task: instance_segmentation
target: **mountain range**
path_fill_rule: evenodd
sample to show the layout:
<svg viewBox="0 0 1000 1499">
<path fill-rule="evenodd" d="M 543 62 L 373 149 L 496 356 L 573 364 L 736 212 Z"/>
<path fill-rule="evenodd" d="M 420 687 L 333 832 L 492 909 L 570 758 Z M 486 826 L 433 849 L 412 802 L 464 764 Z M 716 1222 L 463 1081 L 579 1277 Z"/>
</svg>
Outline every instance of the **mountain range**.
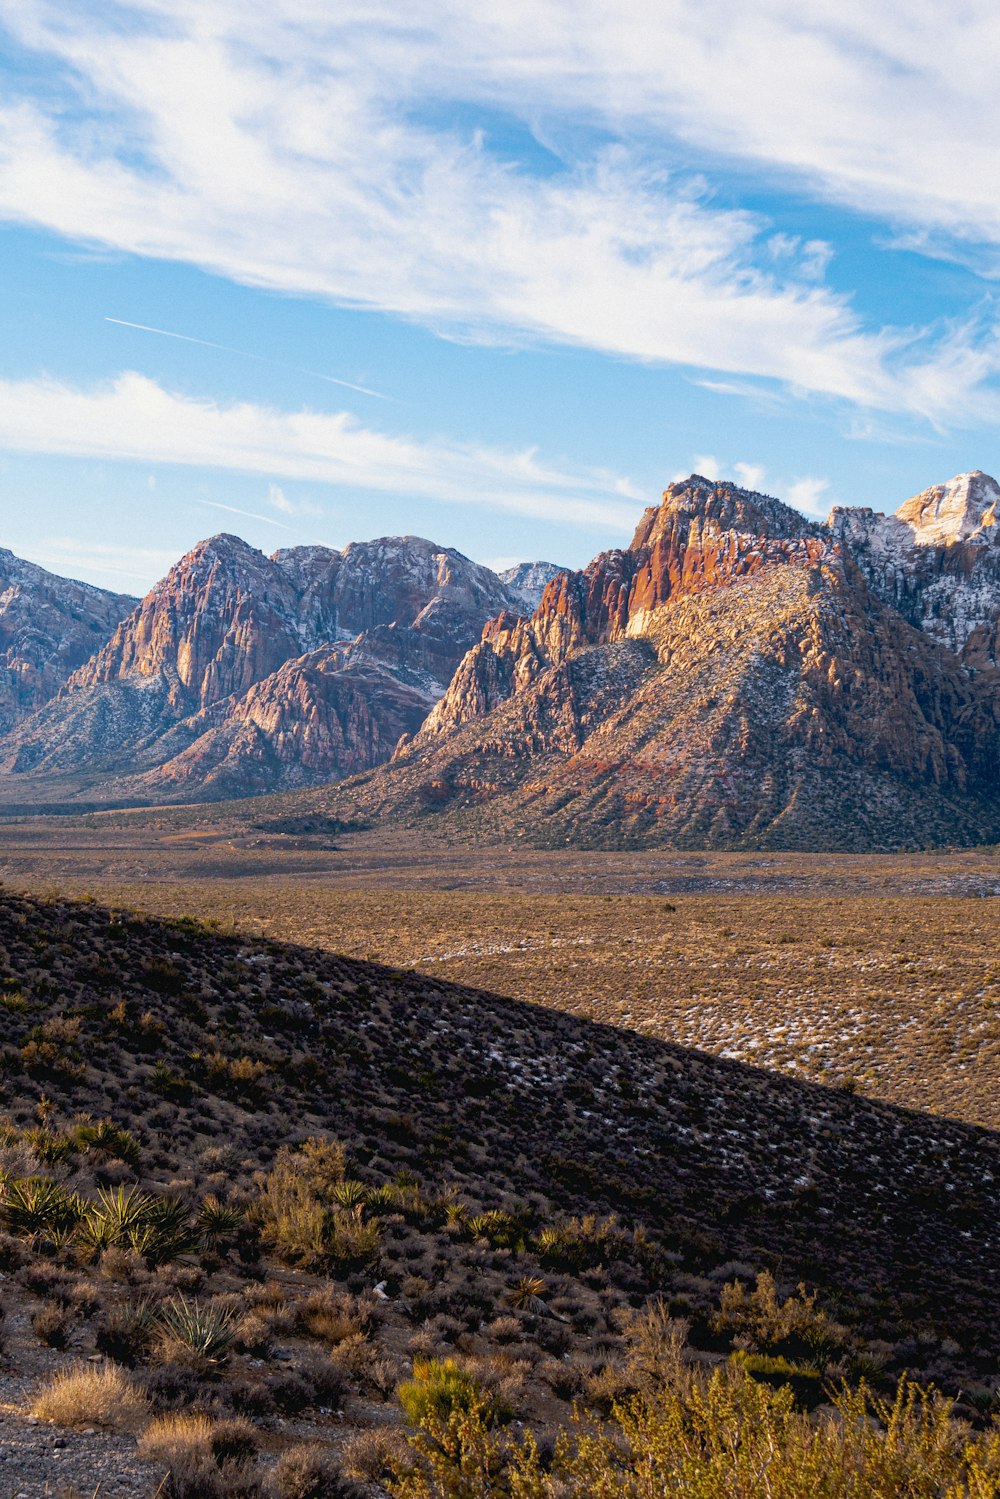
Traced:
<svg viewBox="0 0 1000 1499">
<path fill-rule="evenodd" d="M 142 800 L 243 795 L 337 779 L 389 759 L 401 734 L 415 732 L 444 690 L 462 658 L 497 611 L 529 608 L 518 589 L 539 589 L 538 570 L 513 570 L 513 590 L 489 569 L 419 537 L 384 538 L 335 550 L 319 546 L 291 548 L 266 557 L 236 536 L 219 535 L 197 545 L 126 615 L 120 606 L 97 651 L 78 665 L 36 714 L 17 724 L 2 743 L 0 761 L 11 782 L 44 796 L 46 788 L 98 786 L 102 796 Z"/>
<path fill-rule="evenodd" d="M 822 524 L 769 497 L 697 475 L 671 486 L 642 517 L 629 547 L 602 553 L 581 572 L 528 563 L 501 575 L 417 537 L 389 538 L 344 548 L 298 547 L 266 557 L 235 537 L 219 536 L 197 546 L 126 617 L 106 623 L 131 603 L 89 589 L 86 629 L 105 637 L 35 712 L 28 698 L 0 745 L 7 799 L 39 800 L 59 787 L 99 800 L 195 800 L 321 786 L 306 798 L 339 813 L 410 820 L 450 834 L 601 846 L 677 845 L 860 848 L 991 841 L 1000 836 L 1000 486 L 974 471 L 910 498 L 891 515 L 841 506 Z M 46 681 L 54 682 L 61 657 L 53 648 Z"/>
</svg>

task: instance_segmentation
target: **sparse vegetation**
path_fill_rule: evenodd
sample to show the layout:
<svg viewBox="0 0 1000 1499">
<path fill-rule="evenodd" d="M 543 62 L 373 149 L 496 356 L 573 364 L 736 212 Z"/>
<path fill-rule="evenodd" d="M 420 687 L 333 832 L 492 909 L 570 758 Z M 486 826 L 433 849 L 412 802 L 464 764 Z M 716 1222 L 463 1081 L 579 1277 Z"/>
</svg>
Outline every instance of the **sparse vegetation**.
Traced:
<svg viewBox="0 0 1000 1499">
<path fill-rule="evenodd" d="M 1000 1354 L 981 1308 L 996 1279 L 983 1226 L 995 1201 L 996 1143 L 956 1123 L 899 1114 L 861 1095 L 816 1090 L 549 1011 L 290 946 L 51 899 L 42 903 L 0 897 L 0 981 L 15 981 L 27 1008 L 6 1012 L 0 1076 L 0 1233 L 5 1370 L 33 1366 L 43 1391 L 83 1378 L 81 1399 L 58 1396 L 68 1429 L 147 1427 L 139 1460 L 160 1465 L 161 1499 L 253 1499 L 323 1482 L 317 1492 L 542 1499 L 603 1492 L 728 1495 L 712 1454 L 740 1424 L 762 1421 L 777 1454 L 766 1471 L 776 1499 L 799 1499 L 794 1454 L 816 1449 L 832 1479 L 819 1499 L 862 1499 L 847 1483 L 827 1408 L 833 1393 L 856 1421 L 915 1452 L 923 1441 L 943 1444 L 938 1494 L 900 1468 L 912 1499 L 980 1499 L 993 1494 L 991 1431 Z M 24 1069 L 19 1052 L 29 1029 L 68 1014 L 86 1076 L 66 1090 Z M 260 1061 L 253 1087 L 214 1086 L 205 1058 Z M 888 1445 L 865 1455 L 855 1442 L 850 1459 L 879 1497 Z M 115 1380 L 134 1400 L 105 1426 L 94 1384 Z M 668 1466 L 666 1432 L 687 1454 L 683 1482 Z"/>
</svg>

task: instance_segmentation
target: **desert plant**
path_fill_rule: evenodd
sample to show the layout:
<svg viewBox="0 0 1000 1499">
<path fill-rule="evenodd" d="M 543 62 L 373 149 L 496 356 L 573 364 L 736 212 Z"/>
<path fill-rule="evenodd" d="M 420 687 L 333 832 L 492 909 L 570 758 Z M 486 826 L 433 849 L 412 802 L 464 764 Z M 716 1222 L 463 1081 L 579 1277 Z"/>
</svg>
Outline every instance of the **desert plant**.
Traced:
<svg viewBox="0 0 1000 1499">
<path fill-rule="evenodd" d="M 70 1323 L 64 1308 L 54 1301 L 47 1302 L 32 1315 L 31 1324 L 36 1335 L 42 1343 L 49 1347 L 60 1349 L 65 1348 L 68 1340 Z"/>
<path fill-rule="evenodd" d="M 145 1397 L 129 1380 L 124 1371 L 114 1364 L 94 1365 L 77 1363 L 56 1372 L 40 1389 L 31 1407 L 31 1415 L 61 1425 L 99 1425 L 111 1429 L 128 1430 L 140 1423 L 147 1408 Z"/>
<path fill-rule="evenodd" d="M 111 1157 L 122 1161 L 134 1169 L 138 1168 L 141 1158 L 141 1148 L 138 1140 L 132 1132 L 107 1118 L 91 1123 L 82 1123 L 73 1132 L 73 1138 L 79 1149 L 100 1151 Z"/>
<path fill-rule="evenodd" d="M 113 1304 L 102 1316 L 96 1330 L 95 1341 L 97 1349 L 121 1363 L 132 1365 L 139 1361 L 148 1350 L 152 1342 L 156 1327 L 157 1305 L 151 1298 L 141 1298 L 135 1301 L 127 1300 Z"/>
<path fill-rule="evenodd" d="M 232 1309 L 198 1301 L 179 1294 L 169 1299 L 161 1308 L 155 1321 L 166 1351 L 182 1351 L 205 1363 L 217 1363 L 224 1359 L 235 1338 L 235 1317 Z"/>
<path fill-rule="evenodd" d="M 407 1419 L 415 1428 L 424 1425 L 430 1417 L 445 1424 L 454 1411 L 488 1410 L 489 1402 L 476 1379 L 460 1367 L 455 1360 L 449 1358 L 442 1360 L 414 1359 L 412 1379 L 399 1385 L 397 1393 Z"/>
<path fill-rule="evenodd" d="M 152 1195 L 135 1185 L 129 1188 L 100 1189 L 96 1201 L 89 1202 L 79 1234 L 81 1242 L 95 1257 L 110 1248 L 132 1249 L 151 1264 L 162 1264 L 187 1251 L 197 1242 L 184 1205 L 176 1199 Z"/>
<path fill-rule="evenodd" d="M 268 1493 L 271 1499 L 360 1499 L 360 1493 L 356 1485 L 346 1478 L 335 1455 L 327 1448 L 315 1443 L 303 1443 L 290 1448 L 279 1458 L 268 1478 Z"/>
<path fill-rule="evenodd" d="M 72 1231 L 80 1221 L 84 1210 L 80 1198 L 50 1179 L 41 1177 L 20 1178 L 0 1182 L 0 1216 L 5 1226 L 21 1237 L 32 1237 L 36 1235 L 62 1236 Z"/>
</svg>

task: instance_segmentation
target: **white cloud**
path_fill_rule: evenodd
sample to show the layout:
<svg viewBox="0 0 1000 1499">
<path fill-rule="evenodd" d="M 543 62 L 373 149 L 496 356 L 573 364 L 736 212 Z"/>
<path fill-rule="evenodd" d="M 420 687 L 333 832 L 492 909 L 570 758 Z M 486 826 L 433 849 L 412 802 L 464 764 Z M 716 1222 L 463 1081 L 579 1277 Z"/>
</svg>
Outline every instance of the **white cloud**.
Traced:
<svg viewBox="0 0 1000 1499">
<path fill-rule="evenodd" d="M 567 523 L 631 531 L 635 520 L 635 504 L 621 499 L 619 476 L 599 470 L 564 471 L 545 465 L 533 450 L 519 452 L 435 442 L 423 443 L 363 427 L 349 412 L 287 411 L 246 403 L 224 405 L 169 391 L 144 376 L 127 371 L 110 384 L 82 390 L 49 379 L 0 381 L 0 444 L 17 451 L 178 464 L 240 471 L 488 507 Z M 203 502 L 285 528 L 283 521 L 213 502 Z"/>
<path fill-rule="evenodd" d="M 993 57 L 1000 21 L 984 0 L 967 0 L 960 15 L 919 0 L 901 18 L 846 0 L 832 22 L 828 0 L 664 1 L 510 0 L 488 11 L 447 0 L 324 3 L 308 0 L 132 0 L 132 27 L 52 0 L 23 0 L 8 20 L 23 43 L 62 63 L 64 92 L 10 99 L 0 110 L 0 213 L 84 241 L 200 265 L 244 282 L 397 312 L 464 338 L 538 338 L 771 381 L 889 411 L 911 411 L 939 421 L 996 416 L 1000 405 L 986 388 L 1000 367 L 995 331 L 989 324 L 920 331 L 871 328 L 823 282 L 830 246 L 773 235 L 761 217 L 716 205 L 703 185 L 662 170 L 681 140 L 783 168 L 830 195 L 912 221 L 1000 240 L 1000 153 L 995 149 Z M 506 111 L 530 123 L 561 159 L 539 174 L 470 124 L 431 124 L 427 104 Z M 628 144 L 587 146 L 610 129 Z M 73 124 L 82 99 L 89 117 Z"/>
<path fill-rule="evenodd" d="M 175 554 L 161 549 L 95 542 L 67 536 L 52 536 L 17 544 L 18 554 L 62 576 L 79 577 L 115 591 L 145 591 L 149 578 L 163 576 L 176 560 Z"/>
<path fill-rule="evenodd" d="M 829 480 L 813 477 L 804 477 L 793 482 L 787 486 L 784 498 L 788 504 L 811 516 L 825 517 L 830 507 L 829 501 L 825 501 L 824 497 L 830 489 Z"/>
<path fill-rule="evenodd" d="M 759 491 L 764 481 L 766 470 L 761 464 L 738 462 L 733 465 L 733 469 L 742 487 L 752 491 Z"/>
</svg>

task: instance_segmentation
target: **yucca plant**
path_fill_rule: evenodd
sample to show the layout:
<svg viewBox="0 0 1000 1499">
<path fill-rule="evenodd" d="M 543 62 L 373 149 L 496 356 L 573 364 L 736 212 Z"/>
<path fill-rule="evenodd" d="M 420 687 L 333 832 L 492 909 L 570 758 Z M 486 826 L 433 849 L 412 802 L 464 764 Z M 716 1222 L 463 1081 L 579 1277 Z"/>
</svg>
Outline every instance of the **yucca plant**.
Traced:
<svg viewBox="0 0 1000 1499">
<path fill-rule="evenodd" d="M 143 1221 L 128 1234 L 128 1244 L 152 1265 L 164 1264 L 193 1249 L 197 1242 L 197 1235 L 191 1227 L 184 1204 L 173 1198 L 155 1198 Z"/>
<path fill-rule="evenodd" d="M 85 1123 L 78 1126 L 75 1132 L 75 1138 L 80 1148 L 98 1150 L 111 1157 L 122 1161 L 134 1169 L 138 1167 L 141 1157 L 141 1148 L 138 1140 L 132 1132 L 107 1118 L 91 1123 Z"/>
<path fill-rule="evenodd" d="M 165 1303 L 158 1314 L 157 1323 L 163 1340 L 209 1363 L 218 1363 L 224 1359 L 235 1337 L 235 1317 L 232 1310 L 209 1303 L 202 1303 L 179 1294 Z"/>
<path fill-rule="evenodd" d="M 330 1194 L 333 1201 L 343 1208 L 349 1210 L 358 1210 L 367 1204 L 370 1195 L 369 1190 L 363 1183 L 355 1179 L 348 1178 L 333 1187 Z"/>
<path fill-rule="evenodd" d="M 152 1264 L 162 1264 L 189 1250 L 196 1243 L 184 1205 L 176 1199 L 154 1196 L 135 1185 L 129 1188 L 101 1189 L 96 1202 L 90 1203 L 80 1236 L 84 1244 L 96 1255 L 111 1247 L 134 1249 Z"/>
<path fill-rule="evenodd" d="M 0 1219 L 9 1230 L 25 1238 L 41 1234 L 63 1238 L 74 1230 L 83 1215 L 83 1206 L 78 1196 L 67 1191 L 51 1179 L 39 1177 L 10 1178 L 0 1185 Z"/>
<path fill-rule="evenodd" d="M 207 1194 L 203 1201 L 196 1220 L 195 1229 L 209 1244 L 217 1245 L 236 1236 L 240 1231 L 244 1222 L 244 1215 L 239 1209 L 221 1203 L 216 1194 Z"/>
<path fill-rule="evenodd" d="M 542 1297 L 547 1288 L 547 1284 L 543 1277 L 535 1275 L 522 1276 L 509 1293 L 510 1302 L 516 1309 L 546 1316 L 550 1312 Z"/>
</svg>

